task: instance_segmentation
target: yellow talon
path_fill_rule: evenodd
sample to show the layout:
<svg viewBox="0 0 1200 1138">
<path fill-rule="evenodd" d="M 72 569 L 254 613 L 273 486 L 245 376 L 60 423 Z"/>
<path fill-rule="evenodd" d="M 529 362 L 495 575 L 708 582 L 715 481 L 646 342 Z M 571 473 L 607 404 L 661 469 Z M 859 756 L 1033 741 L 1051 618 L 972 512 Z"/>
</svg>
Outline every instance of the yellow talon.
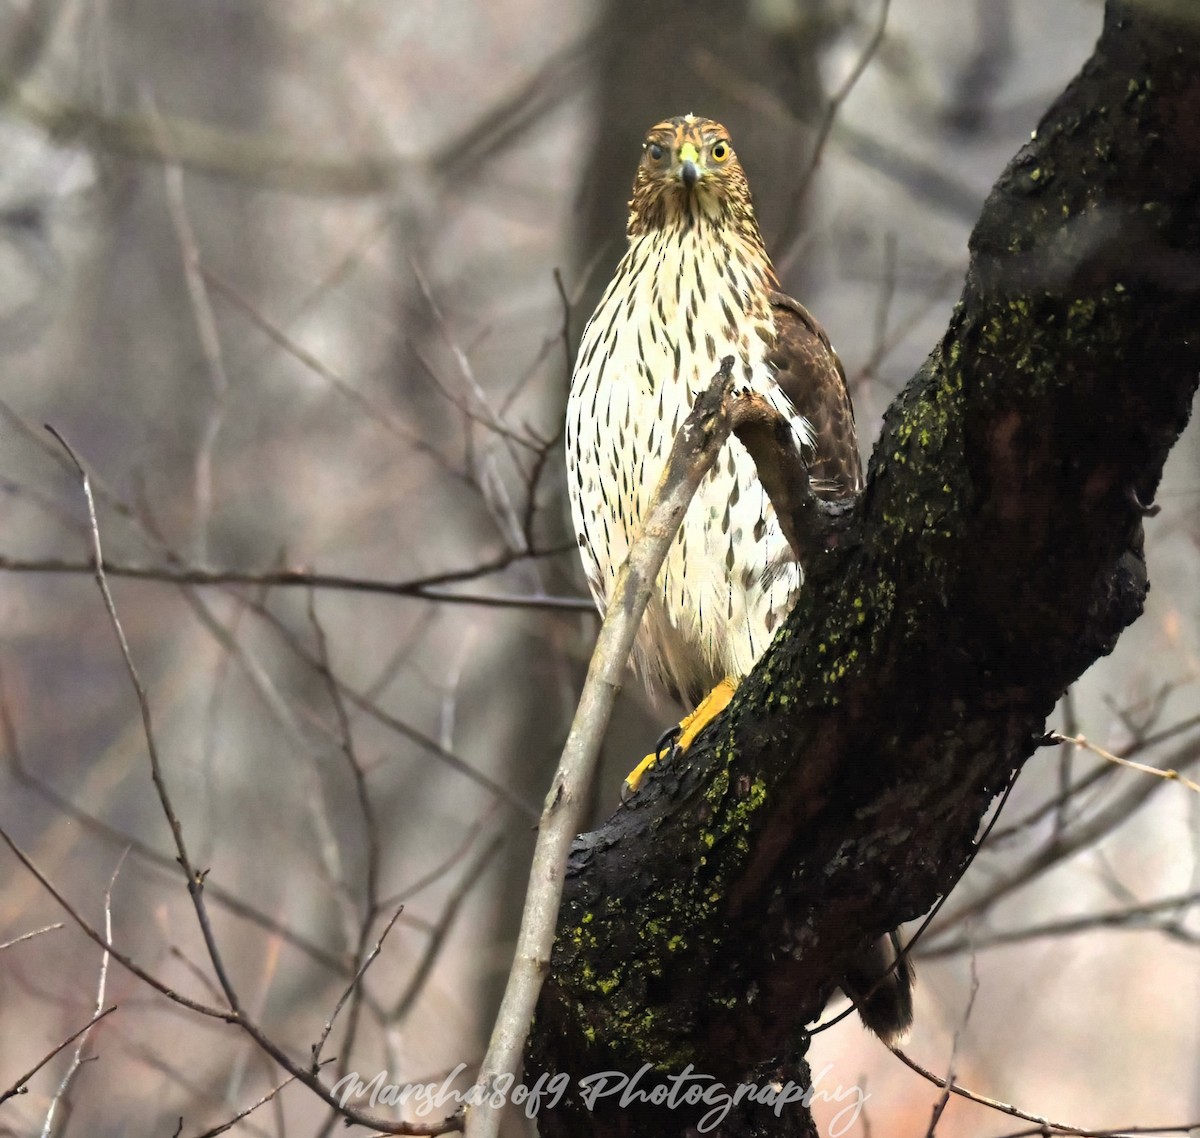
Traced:
<svg viewBox="0 0 1200 1138">
<path fill-rule="evenodd" d="M 621 795 L 622 801 L 625 801 L 638 790 L 645 775 L 657 762 L 659 757 L 658 753 L 653 753 L 644 757 L 634 769 L 626 778 L 622 788 Z"/>
<path fill-rule="evenodd" d="M 705 727 L 728 705 L 738 685 L 738 680 L 732 677 L 726 677 L 710 691 L 697 707 L 682 720 L 676 730 L 677 736 L 668 753 L 672 756 L 686 751 Z M 644 757 L 625 780 L 621 795 L 623 802 L 637 792 L 647 772 L 659 761 L 662 751 L 660 743 L 660 749 Z"/>
</svg>

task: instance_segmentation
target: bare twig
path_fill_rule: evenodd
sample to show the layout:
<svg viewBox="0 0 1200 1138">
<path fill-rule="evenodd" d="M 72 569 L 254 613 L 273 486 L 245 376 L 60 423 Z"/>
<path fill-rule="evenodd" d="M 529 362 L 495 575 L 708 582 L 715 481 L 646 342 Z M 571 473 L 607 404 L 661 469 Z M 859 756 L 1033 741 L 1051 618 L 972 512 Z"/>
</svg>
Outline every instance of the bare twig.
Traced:
<svg viewBox="0 0 1200 1138">
<path fill-rule="evenodd" d="M 1073 918 L 1049 922 L 1024 928 L 999 931 L 981 936 L 963 935 L 941 941 L 917 954 L 923 958 L 936 958 L 1041 938 L 1065 936 L 1092 931 L 1099 928 L 1149 930 L 1158 931 L 1196 943 L 1199 939 L 1187 933 L 1178 923 L 1160 923 L 1146 920 L 1160 913 L 1181 910 L 1200 904 L 1200 890 L 1107 912 L 1088 914 Z"/>
<path fill-rule="evenodd" d="M 385 899 L 382 903 L 384 907 L 390 907 L 404 903 L 436 882 L 453 868 L 466 854 L 485 827 L 495 815 L 498 803 L 494 801 L 472 825 L 458 848 L 453 851 L 439 864 L 427 873 L 400 891 Z"/>
<path fill-rule="evenodd" d="M 186 578 L 187 569 L 162 536 L 101 480 L 91 478 L 97 495 L 122 517 L 139 526 L 171 566 L 171 570 L 185 573 L 178 579 L 163 578 L 160 570 L 140 571 L 130 575 L 154 579 L 168 579 L 170 583 L 185 586 L 183 594 L 206 629 L 247 664 L 249 677 L 259 688 L 270 709 L 283 718 L 284 727 L 290 727 L 291 717 L 281 701 L 272 697 L 272 686 L 235 645 L 215 617 L 185 588 L 190 583 L 224 585 L 237 583 L 237 574 L 222 580 L 221 572 L 210 578 L 202 569 L 194 582 Z M 534 820 L 538 810 L 507 787 L 479 772 L 458 756 L 445 752 L 437 743 L 338 681 L 345 698 L 389 728 L 413 742 Z M 561 549 L 508 551 L 470 570 L 455 570 L 404 583 L 401 595 L 414 583 L 428 600 L 464 599 L 443 587 L 491 573 L 529 557 L 553 555 L 574 548 L 564 545 Z M 243 577 L 241 582 L 265 588 L 278 583 L 320 587 L 349 587 L 358 591 L 381 592 L 376 585 L 351 584 L 356 579 L 314 578 L 306 574 L 292 574 L 290 582 L 271 573 Z M 55 462 L 74 475 L 77 467 L 61 448 L 50 444 L 0 399 L 0 414 Z M 311 655 L 265 605 L 252 599 L 243 602 L 257 615 L 272 625 L 301 658 L 313 663 Z M 55 572 L 95 572 L 96 563 L 21 563 L 0 558 L 0 568 Z M 535 607 L 593 611 L 589 601 L 537 597 Z M 495 597 L 500 607 L 527 607 L 525 598 Z M 473 597 L 472 603 L 494 604 L 492 597 Z M 104 573 L 116 575 L 116 570 L 102 561 Z"/>
<path fill-rule="evenodd" d="M 262 1106 L 274 1100 L 282 1090 L 295 1081 L 295 1076 L 290 1076 L 280 1082 L 258 1100 L 218 1126 L 199 1133 L 193 1138 L 211 1138 L 229 1131 L 236 1125 Z"/>
<path fill-rule="evenodd" d="M 1008 841 L 1018 836 L 1038 823 L 1049 813 L 1061 809 L 1065 802 L 1077 797 L 1095 785 L 1111 777 L 1115 773 L 1116 767 L 1102 763 L 1077 780 L 1054 797 L 1033 808 L 1029 813 L 1011 825 L 995 832 L 992 841 L 996 844 Z M 1148 750 L 1181 734 L 1185 734 L 1200 726 L 1200 716 L 1193 716 L 1182 720 L 1153 734 L 1138 738 L 1122 751 L 1122 757 L 1128 758 Z"/>
<path fill-rule="evenodd" d="M 934 1138 L 939 1123 L 948 1103 L 955 1084 L 955 1066 L 962 1032 L 970 1019 L 979 989 L 979 980 L 974 956 L 971 960 L 971 986 L 968 1001 L 959 1025 L 954 1032 L 943 1092 L 933 1109 L 929 1126 L 927 1130 L 926 1138 Z"/>
<path fill-rule="evenodd" d="M 1111 763 L 1170 781 L 1178 782 L 1193 792 L 1200 793 L 1200 784 L 1188 778 L 1172 768 L 1162 769 L 1121 757 L 1093 743 L 1081 734 L 1066 736 L 1056 733 L 1051 733 L 1050 740 L 1062 744 L 1069 744 L 1088 750 Z"/>
<path fill-rule="evenodd" d="M 356 973 L 338 1001 L 313 1051 L 312 1068 L 314 1075 L 320 1066 L 320 1054 L 337 1018 L 346 1002 L 351 1000 L 346 1029 L 334 1080 L 335 1085 L 348 1070 L 357 1033 L 364 994 L 361 982 L 368 968 L 381 951 L 384 940 L 403 911 L 403 906 L 398 906 L 373 947 L 368 949 L 370 932 L 379 911 L 380 842 L 378 825 L 370 797 L 366 772 L 359 759 L 345 702 L 335 679 L 329 656 L 328 643 L 324 628 L 317 615 L 315 591 L 309 590 L 307 597 L 309 619 L 316 637 L 319 671 L 337 718 L 342 754 L 350 770 L 362 819 L 362 830 L 366 847 L 365 902 L 358 924 L 354 962 Z M 321 1134 L 328 1133 L 338 1116 L 332 1111 Z"/>
<path fill-rule="evenodd" d="M 461 1128 L 461 1123 L 455 1115 L 432 1123 L 400 1123 L 340 1104 L 331 1091 L 299 1061 L 295 1060 L 263 1033 L 260 1027 L 239 1010 L 227 1010 L 206 1005 L 177 992 L 137 964 L 90 924 L 14 841 L 4 829 L 0 827 L 0 838 L 68 914 L 83 933 L 105 950 L 127 970 L 174 1003 L 203 1015 L 238 1025 L 277 1063 L 331 1107 L 335 1107 L 352 1123 L 373 1128 L 385 1134 L 437 1135 Z M 74 1039 L 74 1035 L 58 1047 L 59 1052 Z"/>
<path fill-rule="evenodd" d="M 232 1010 L 238 1011 L 237 1000 L 221 959 L 202 896 L 204 873 L 199 873 L 194 867 L 183 836 L 182 826 L 174 809 L 166 785 L 156 739 L 149 700 L 133 659 L 106 577 L 98 523 L 90 477 L 72 448 L 53 427 L 48 427 L 74 462 L 80 474 L 88 512 L 96 579 L 139 707 L 151 770 L 151 776 L 162 808 L 171 830 L 180 865 L 184 872 L 208 952 L 219 981 Z"/>
<path fill-rule="evenodd" d="M 89 1031 L 92 1026 L 114 1011 L 117 1006 L 113 1005 L 94 1015 L 87 1023 L 56 1046 L 5 1090 L 0 1092 L 0 1104 L 18 1095 L 26 1093 L 28 1081 L 48 1063 L 80 1036 Z"/>
<path fill-rule="evenodd" d="M 994 810 L 952 885 L 939 899 L 884 973 L 867 991 L 857 998 L 858 1002 L 869 1000 L 874 993 L 914 950 L 940 912 L 953 890 L 962 879 L 988 840 L 1011 795 L 1020 770 L 1013 772 Z M 829 1020 L 820 1023 L 810 1031 L 810 1035 L 827 1030 L 847 1017 L 856 1005 L 853 1001 L 850 1006 Z"/>
<path fill-rule="evenodd" d="M 0 683 L 0 739 L 14 777 L 20 783 L 31 788 L 59 811 L 110 843 L 125 848 L 177 881 L 178 866 L 174 859 L 133 836 L 116 829 L 79 807 L 29 770 L 25 763 L 9 710 L 7 697 Z M 217 883 L 207 884 L 208 896 L 232 913 L 283 939 L 297 949 L 336 974 L 347 975 L 350 969 L 335 955 L 267 915 Z"/>
<path fill-rule="evenodd" d="M 199 1014 L 233 1023 L 237 1018 L 228 1010 L 204 1004 L 178 992 L 139 965 L 130 957 L 117 948 L 87 920 L 20 847 L 6 830 L 0 827 L 0 840 L 6 844 L 16 857 L 58 903 L 85 935 L 107 952 L 125 968 L 149 986 L 177 1004 Z"/>
<path fill-rule="evenodd" d="M 58 145 L 83 144 L 126 156 L 160 163 L 173 160 L 190 169 L 289 190 L 296 193 L 351 195 L 374 195 L 392 186 L 401 160 L 391 156 L 338 157 L 313 153 L 311 141 L 297 145 L 273 135 L 215 127 L 191 118 L 176 117 L 152 118 L 130 114 L 104 115 L 83 104 L 52 101 L 29 88 L 12 89 L 3 83 L 0 93 L 6 97 L 7 107 L 56 140 Z M 162 138 L 169 140 L 169 152 L 164 153 Z M 404 168 L 411 172 L 411 158 Z"/>
<path fill-rule="evenodd" d="M 1164 783 L 1157 779 L 1143 779 L 1087 820 L 1075 823 L 1061 840 L 1052 842 L 1036 852 L 1014 871 L 994 883 L 979 895 L 947 915 L 936 935 L 942 934 L 948 929 L 984 912 L 1001 899 L 1029 882 L 1053 865 L 1089 846 L 1124 823 Z M 1175 752 L 1170 767 L 1174 769 L 1182 769 L 1200 759 L 1200 744 L 1189 742 Z"/>
<path fill-rule="evenodd" d="M 477 1083 L 485 1092 L 483 1104 L 470 1111 L 465 1128 L 469 1138 L 494 1138 L 499 1126 L 501 1109 L 486 1103 L 495 1079 L 516 1071 L 549 960 L 570 844 L 580 828 L 598 760 L 600 745 L 614 699 L 622 683 L 631 647 L 663 559 L 700 481 L 715 460 L 731 429 L 727 397 L 731 382 L 733 359 L 727 356 L 708 390 L 699 397 L 677 436 L 639 535 L 616 580 L 573 722 L 543 809 L 514 961 Z"/>
<path fill-rule="evenodd" d="M 1051 1121 L 1045 1118 L 1024 1111 L 1012 1105 L 982 1095 L 940 1077 L 917 1063 L 897 1047 L 891 1047 L 891 1052 L 912 1070 L 933 1084 L 965 1099 L 1017 1118 L 1036 1123 L 1051 1130 L 1066 1134 L 1085 1134 L 1084 1130 Z"/>
<path fill-rule="evenodd" d="M 206 362 L 211 386 L 211 405 L 195 454 L 193 477 L 195 504 L 193 551 L 199 561 L 207 560 L 207 533 L 212 510 L 212 458 L 224 419 L 229 386 L 216 319 L 202 271 L 200 252 L 186 207 L 182 169 L 176 161 L 169 161 L 164 168 L 167 203 L 180 248 L 186 285 L 202 353 Z M 164 152 L 170 154 L 170 141 L 163 135 L 160 139 Z M 161 122 L 156 107 L 153 112 L 156 125 Z"/>
<path fill-rule="evenodd" d="M 790 207 L 784 215 L 790 219 L 778 242 L 783 254 L 775 260 L 780 273 L 785 275 L 800 250 L 802 233 L 796 232 L 801 206 L 807 193 L 840 110 L 876 53 L 885 35 L 891 0 L 882 0 L 874 30 L 854 66 L 841 85 L 828 102 L 813 145 L 809 162 L 793 195 Z"/>
<path fill-rule="evenodd" d="M 148 697 L 139 677 L 105 576 L 103 556 L 90 479 L 77 456 L 62 437 L 50 428 L 79 470 L 87 504 L 97 582 L 139 705 L 153 780 L 162 809 L 169 822 L 209 960 L 230 1010 L 213 1009 L 179 996 L 112 947 L 111 941 L 92 928 L 67 902 L 2 829 L 0 836 L 64 907 L 89 936 L 111 952 L 113 957 L 165 995 L 198 1011 L 235 1023 L 281 1066 L 311 1090 L 328 1105 L 337 1107 L 349 1121 L 389 1133 L 433 1135 L 460 1128 L 459 1120 L 452 1116 L 430 1124 L 400 1123 L 341 1105 L 319 1078 L 280 1047 L 246 1014 L 229 976 L 214 933 L 203 895 L 205 871 L 198 871 L 192 861 L 164 779 Z"/>
<path fill-rule="evenodd" d="M 477 566 L 396 582 L 295 569 L 261 570 L 212 569 L 189 566 L 147 566 L 107 561 L 102 565 L 107 576 L 158 582 L 174 585 L 218 586 L 235 585 L 312 588 L 421 599 L 440 603 L 463 604 L 487 607 L 533 609 L 574 612 L 594 612 L 594 604 L 587 598 L 455 592 L 445 587 L 461 581 L 474 581 L 498 572 L 522 560 L 557 556 L 576 548 L 572 545 L 561 545 L 550 549 L 502 554 Z M 24 559 L 0 556 L 0 570 L 18 573 L 83 574 L 95 572 L 95 562 L 56 558 Z"/>
<path fill-rule="evenodd" d="M 91 1029 L 86 1029 L 80 1036 L 71 1062 L 50 1102 L 41 1132 L 41 1138 L 48 1138 L 53 1130 L 54 1118 L 60 1103 L 64 1101 L 71 1084 L 83 1061 L 82 1051 Z M 104 900 L 105 940 L 112 941 L 112 895 L 118 875 L 129 851 L 127 847 L 118 860 L 107 887 Z M 106 950 L 102 957 L 98 982 L 96 1004 L 94 1015 L 99 1016 L 104 1006 L 110 955 Z"/>
<path fill-rule="evenodd" d="M 485 869 L 493 862 L 496 854 L 507 838 L 506 834 L 502 832 L 492 839 L 468 867 L 459 883 L 446 901 L 442 913 L 432 931 L 425 950 L 410 981 L 387 1016 L 390 1022 L 401 1023 L 410 1012 L 432 971 L 433 965 L 470 889 L 479 882 Z"/>
<path fill-rule="evenodd" d="M 51 931 L 56 931 L 64 927 L 60 921 L 26 933 L 18 936 L 6 942 L 0 943 L 0 951 L 4 950 L 24 942 Z"/>
<path fill-rule="evenodd" d="M 1069 745 L 1060 748 L 1058 768 L 1058 802 L 1054 816 L 1053 840 L 1060 840 L 1065 833 L 1068 820 L 1068 808 L 1072 803 L 1069 793 L 1073 780 L 1073 764 L 1077 748 Z M 1068 688 L 1062 699 L 1065 732 L 1069 737 L 1078 734 L 1078 727 L 1073 688 Z"/>
<path fill-rule="evenodd" d="M 214 970 L 233 1011 L 238 1011 L 238 1003 L 217 948 L 209 916 L 202 899 L 205 875 L 194 868 L 184 838 L 184 830 L 172 804 L 163 773 L 149 700 L 133 657 L 104 573 L 104 555 L 100 542 L 100 525 L 96 518 L 96 502 L 91 492 L 91 479 L 70 444 L 52 427 L 47 428 L 62 445 L 78 469 L 88 509 L 88 519 L 91 531 L 91 549 L 95 564 L 96 580 L 116 638 L 142 719 L 142 728 L 150 763 L 150 776 L 174 840 L 179 863 L 187 879 L 187 887 Z"/>
<path fill-rule="evenodd" d="M 571 299 L 568 295 L 561 270 L 556 267 L 553 271 L 553 278 L 562 309 L 563 316 L 561 330 L 559 337 L 564 349 L 566 369 L 565 374 L 569 376 L 573 370 L 574 358 L 572 347 L 571 320 L 572 306 Z"/>
<path fill-rule="evenodd" d="M 1163 1126 L 1149 1126 L 1141 1125 L 1104 1129 L 1089 1129 L 1052 1121 L 1046 1118 L 1025 1111 L 1015 1106 L 977 1093 L 957 1084 L 948 1086 L 947 1081 L 923 1067 L 894 1046 L 891 1051 L 909 1068 L 936 1086 L 947 1088 L 954 1094 L 970 1101 L 1010 1116 L 1034 1123 L 1035 1127 L 1004 1135 L 1003 1138 L 1031 1138 L 1036 1135 L 1048 1136 L 1052 1134 L 1075 1135 L 1081 1138 L 1115 1138 L 1119 1135 L 1188 1133 L 1196 1129 L 1200 1123 L 1174 1124 Z"/>
<path fill-rule="evenodd" d="M 934 1138 L 940 1120 L 949 1101 L 954 1082 L 953 1069 L 948 1072 L 945 1088 L 939 1099 L 935 1104 L 932 1113 L 931 1120 L 926 1132 L 926 1138 Z"/>
<path fill-rule="evenodd" d="M 312 1050 L 312 1070 L 315 1075 L 321 1064 L 321 1053 L 338 1016 L 353 991 L 359 986 L 367 971 L 381 951 L 386 938 L 403 910 L 401 906 L 394 913 L 365 957 L 350 983 L 341 995 L 323 1029 L 320 1037 Z"/>
<path fill-rule="evenodd" d="M 1102 1129 L 1075 1129 L 1061 1132 L 1078 1135 L 1082 1138 L 1124 1138 L 1131 1135 L 1154 1135 L 1177 1134 L 1193 1135 L 1200 1126 L 1200 1119 L 1189 1123 L 1158 1126 L 1136 1125 Z M 1054 1134 L 1060 1132 L 1055 1126 L 1043 1126 L 1024 1129 L 999 1136 L 997 1138 L 1030 1138 Z"/>
</svg>

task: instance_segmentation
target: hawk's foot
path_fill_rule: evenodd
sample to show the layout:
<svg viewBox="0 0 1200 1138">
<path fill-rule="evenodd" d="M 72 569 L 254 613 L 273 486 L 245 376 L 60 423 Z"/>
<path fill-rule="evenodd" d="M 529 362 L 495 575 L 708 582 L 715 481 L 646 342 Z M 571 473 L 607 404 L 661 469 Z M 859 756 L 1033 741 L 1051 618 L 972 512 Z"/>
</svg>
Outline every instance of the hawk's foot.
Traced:
<svg viewBox="0 0 1200 1138">
<path fill-rule="evenodd" d="M 686 752 L 703 729 L 725 709 L 737 688 L 739 680 L 728 675 L 710 691 L 696 708 L 679 723 L 679 736 L 675 743 L 675 751 Z"/>
<path fill-rule="evenodd" d="M 631 796 L 637 792 L 647 772 L 655 766 L 664 756 L 668 759 L 674 755 L 681 729 L 681 725 L 676 725 L 661 736 L 654 752 L 645 756 L 626 778 L 621 789 L 620 796 L 622 803 L 627 802 Z"/>
<path fill-rule="evenodd" d="M 654 752 L 646 756 L 626 778 L 621 795 L 622 801 L 627 801 L 639 788 L 647 772 L 659 762 L 666 750 L 668 759 L 689 749 L 695 739 L 705 727 L 725 709 L 737 688 L 738 680 L 727 676 L 709 692 L 699 705 L 676 726 L 665 733 L 660 739 Z"/>
</svg>

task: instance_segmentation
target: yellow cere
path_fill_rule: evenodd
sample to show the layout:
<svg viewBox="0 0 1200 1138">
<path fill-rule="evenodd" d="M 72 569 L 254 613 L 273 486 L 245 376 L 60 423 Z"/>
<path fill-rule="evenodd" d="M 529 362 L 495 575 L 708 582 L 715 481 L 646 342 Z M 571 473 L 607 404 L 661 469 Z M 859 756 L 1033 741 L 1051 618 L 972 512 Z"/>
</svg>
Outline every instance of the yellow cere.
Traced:
<svg viewBox="0 0 1200 1138">
<path fill-rule="evenodd" d="M 682 162 L 690 161 L 698 164 L 699 160 L 699 154 L 695 145 L 689 142 L 681 147 L 679 153 L 679 160 Z"/>
</svg>

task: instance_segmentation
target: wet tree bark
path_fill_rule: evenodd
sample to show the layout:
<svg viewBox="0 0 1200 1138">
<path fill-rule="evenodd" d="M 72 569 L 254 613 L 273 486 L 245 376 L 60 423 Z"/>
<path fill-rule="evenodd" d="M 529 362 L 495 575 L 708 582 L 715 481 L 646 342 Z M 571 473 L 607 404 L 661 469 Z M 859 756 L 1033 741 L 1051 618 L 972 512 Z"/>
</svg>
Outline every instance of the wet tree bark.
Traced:
<svg viewBox="0 0 1200 1138">
<path fill-rule="evenodd" d="M 943 339 L 888 413 L 854 536 L 815 561 L 796 611 L 730 706 L 681 762 L 665 769 L 599 830 L 576 839 L 552 964 L 532 1034 L 525 1081 L 565 1072 L 571 1089 L 538 1120 L 542 1135 L 683 1135 L 724 1100 L 687 1105 L 687 1089 L 708 1083 L 669 1081 L 689 1068 L 725 1085 L 808 1084 L 805 1025 L 818 1016 L 848 956 L 870 939 L 924 912 L 957 881 L 991 801 L 1039 745 L 1055 700 L 1140 614 L 1148 585 L 1141 529 L 1168 451 L 1185 425 L 1200 369 L 1200 21 L 1192 4 L 1155 0 L 1110 0 L 1096 51 L 998 181 L 974 230 L 966 287 Z M 780 1111 L 746 1097 L 722 1115 L 717 1134 L 811 1134 L 812 1118 L 801 1102 Z M 633 1076 L 650 1064 L 623 1105 L 615 1093 L 585 1103 L 580 1081 L 603 1071 Z M 655 1085 L 676 1093 L 671 1106 L 646 1101 Z"/>
</svg>

